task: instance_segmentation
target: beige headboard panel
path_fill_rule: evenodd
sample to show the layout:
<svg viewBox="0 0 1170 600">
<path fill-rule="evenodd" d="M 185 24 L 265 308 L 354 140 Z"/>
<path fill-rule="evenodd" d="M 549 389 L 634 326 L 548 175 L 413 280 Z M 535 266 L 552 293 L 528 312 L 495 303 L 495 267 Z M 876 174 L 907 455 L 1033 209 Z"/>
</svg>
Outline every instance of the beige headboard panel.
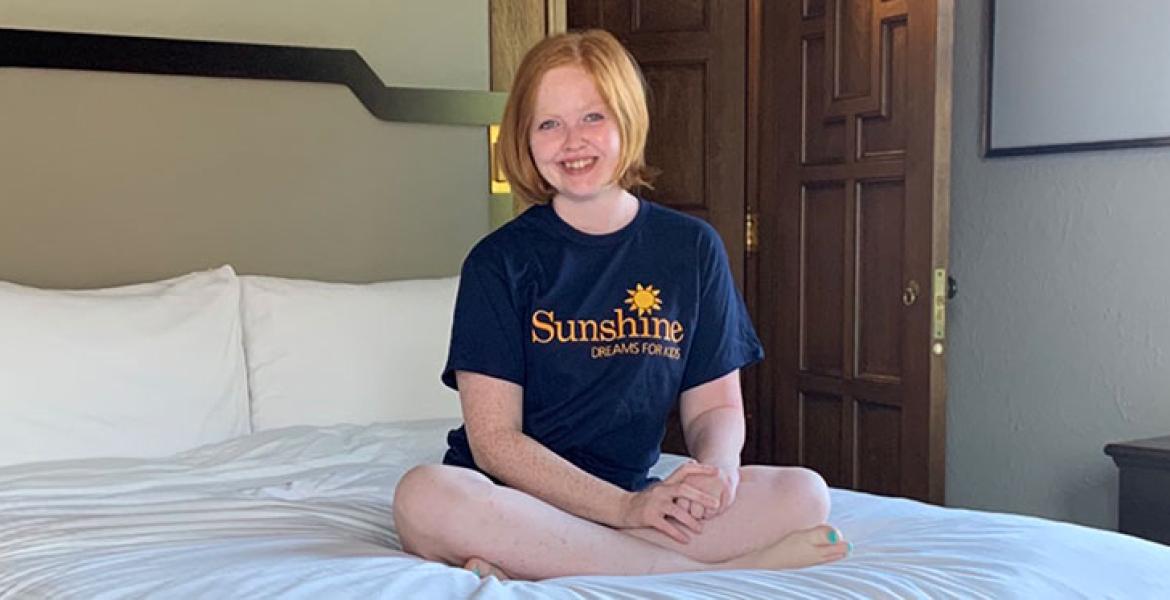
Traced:
<svg viewBox="0 0 1170 600">
<path fill-rule="evenodd" d="M 485 128 L 384 122 L 373 117 L 344 86 L 324 84 L 8 68 L 0 73 L 0 280 L 57 288 L 101 287 L 155 279 L 229 263 L 240 272 L 354 282 L 455 274 L 467 249 L 489 229 Z M 432 44 L 449 37 L 464 45 L 470 37 L 478 50 L 450 58 L 482 64 L 481 75 L 461 87 L 486 89 L 488 61 L 486 6 L 480 20 L 453 24 L 468 31 L 445 31 L 439 16 L 412 26 L 434 29 Z M 386 36 L 410 23 L 385 23 Z"/>
<path fill-rule="evenodd" d="M 471 243 L 487 231 L 486 163 L 483 128 L 389 123 L 372 118 L 345 87 L 317 84 L 11 69 L 0 71 L 0 127 L 5 139 L 0 144 L 0 279 L 53 287 L 89 287 L 145 280 L 231 262 L 240 272 L 354 281 L 454 273 Z"/>
</svg>

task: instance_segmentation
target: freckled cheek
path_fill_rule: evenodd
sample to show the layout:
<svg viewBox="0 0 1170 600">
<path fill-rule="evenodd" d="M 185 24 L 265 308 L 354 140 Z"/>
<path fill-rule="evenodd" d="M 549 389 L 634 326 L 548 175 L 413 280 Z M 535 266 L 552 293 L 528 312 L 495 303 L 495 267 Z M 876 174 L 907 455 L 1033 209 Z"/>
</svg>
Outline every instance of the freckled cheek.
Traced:
<svg viewBox="0 0 1170 600">
<path fill-rule="evenodd" d="M 530 141 L 530 149 L 534 159 L 540 162 L 550 161 L 556 156 L 560 145 L 558 141 L 550 136 L 541 136 L 539 137 L 533 137 Z"/>
<path fill-rule="evenodd" d="M 530 145 L 530 151 L 534 162 L 537 166 L 538 170 L 542 172 L 552 167 L 551 162 L 556 152 L 550 152 L 548 148 L 538 144 L 534 143 Z"/>
<path fill-rule="evenodd" d="M 538 144 L 530 144 L 530 151 L 537 171 L 543 179 L 550 182 L 556 179 L 557 175 L 556 171 L 557 167 L 554 161 L 556 153 L 555 149 L 550 152 L 547 147 L 543 148 Z"/>
</svg>

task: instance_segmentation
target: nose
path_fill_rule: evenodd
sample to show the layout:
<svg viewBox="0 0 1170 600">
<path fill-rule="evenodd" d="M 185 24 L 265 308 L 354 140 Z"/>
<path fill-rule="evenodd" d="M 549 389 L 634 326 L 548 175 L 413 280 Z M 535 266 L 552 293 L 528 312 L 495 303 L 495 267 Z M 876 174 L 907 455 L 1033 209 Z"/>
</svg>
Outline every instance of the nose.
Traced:
<svg viewBox="0 0 1170 600">
<path fill-rule="evenodd" d="M 565 138 L 563 144 L 565 150 L 576 150 L 582 148 L 585 144 L 585 139 L 583 135 L 583 132 L 579 126 L 575 125 L 571 125 L 566 127 L 565 128 Z"/>
</svg>

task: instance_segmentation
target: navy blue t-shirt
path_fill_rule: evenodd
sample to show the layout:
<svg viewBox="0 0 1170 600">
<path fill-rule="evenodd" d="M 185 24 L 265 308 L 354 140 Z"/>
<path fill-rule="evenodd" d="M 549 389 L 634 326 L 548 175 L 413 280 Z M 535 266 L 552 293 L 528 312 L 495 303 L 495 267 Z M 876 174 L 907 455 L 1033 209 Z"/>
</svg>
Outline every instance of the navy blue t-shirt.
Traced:
<svg viewBox="0 0 1170 600">
<path fill-rule="evenodd" d="M 732 278 L 723 244 L 707 222 L 641 199 L 635 220 L 619 231 L 602 235 L 585 234 L 563 221 L 550 206 L 535 206 L 480 241 L 464 262 L 456 304 L 448 360 L 441 380 L 456 389 L 455 370 L 470 371 L 513 382 L 523 387 L 523 432 L 585 471 L 630 491 L 648 485 L 647 471 L 657 460 L 668 416 L 683 391 L 760 360 L 764 354 Z M 477 469 L 463 426 L 450 432 L 444 463 Z"/>
</svg>

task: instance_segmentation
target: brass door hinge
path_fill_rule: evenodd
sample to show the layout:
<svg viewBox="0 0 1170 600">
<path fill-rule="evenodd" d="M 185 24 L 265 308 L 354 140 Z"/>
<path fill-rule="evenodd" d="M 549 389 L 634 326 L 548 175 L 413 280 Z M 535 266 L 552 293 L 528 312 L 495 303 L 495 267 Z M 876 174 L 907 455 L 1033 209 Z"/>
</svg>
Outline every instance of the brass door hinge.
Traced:
<svg viewBox="0 0 1170 600">
<path fill-rule="evenodd" d="M 745 217 L 745 247 L 746 253 L 750 255 L 754 254 L 758 251 L 759 239 L 758 223 L 759 219 L 758 215 L 754 212 L 746 212 Z"/>
<path fill-rule="evenodd" d="M 931 352 L 937 356 L 943 354 L 945 346 L 946 332 L 946 304 L 949 287 L 949 283 L 945 268 L 936 268 L 933 273 L 932 298 L 932 338 Z"/>
</svg>

